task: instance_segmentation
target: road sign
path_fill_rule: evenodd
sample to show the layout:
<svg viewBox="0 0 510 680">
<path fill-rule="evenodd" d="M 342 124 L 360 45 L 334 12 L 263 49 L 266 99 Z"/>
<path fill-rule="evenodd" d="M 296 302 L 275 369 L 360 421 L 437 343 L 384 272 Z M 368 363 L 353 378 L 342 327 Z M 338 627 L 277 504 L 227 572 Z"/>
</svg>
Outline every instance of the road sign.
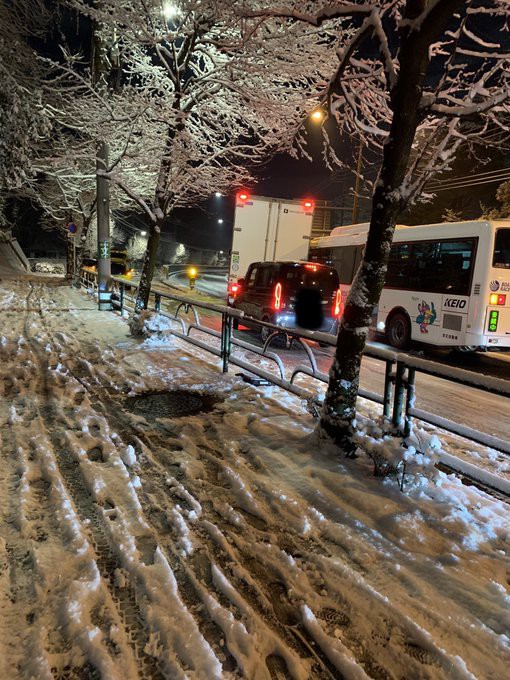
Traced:
<svg viewBox="0 0 510 680">
<path fill-rule="evenodd" d="M 77 227 L 75 223 L 71 221 L 71 222 L 68 223 L 67 228 L 70 235 L 75 235 L 77 231 Z"/>
<path fill-rule="evenodd" d="M 100 259 L 108 259 L 110 256 L 110 242 L 108 241 L 101 241 L 103 242 L 99 242 L 98 254 Z"/>
</svg>

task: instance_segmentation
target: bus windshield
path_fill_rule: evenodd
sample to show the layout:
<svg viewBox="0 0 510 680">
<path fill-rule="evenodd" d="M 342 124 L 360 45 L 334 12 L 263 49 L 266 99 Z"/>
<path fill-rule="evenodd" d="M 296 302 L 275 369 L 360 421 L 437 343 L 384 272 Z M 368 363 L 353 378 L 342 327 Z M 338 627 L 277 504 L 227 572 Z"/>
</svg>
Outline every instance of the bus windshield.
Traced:
<svg viewBox="0 0 510 680">
<path fill-rule="evenodd" d="M 507 228 L 503 229 L 497 229 L 496 234 L 493 258 L 493 267 L 498 268 L 510 268 L 510 229 Z"/>
</svg>

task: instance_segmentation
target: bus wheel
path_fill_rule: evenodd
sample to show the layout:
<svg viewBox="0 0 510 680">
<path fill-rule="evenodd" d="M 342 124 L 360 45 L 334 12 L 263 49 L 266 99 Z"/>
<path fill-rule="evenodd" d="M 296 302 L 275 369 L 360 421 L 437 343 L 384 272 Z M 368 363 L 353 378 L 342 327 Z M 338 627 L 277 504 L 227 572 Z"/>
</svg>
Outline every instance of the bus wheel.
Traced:
<svg viewBox="0 0 510 680">
<path fill-rule="evenodd" d="M 409 344 L 411 335 L 411 329 L 409 320 L 406 314 L 398 312 L 391 316 L 386 328 L 386 335 L 388 343 L 393 347 L 397 349 L 406 349 Z"/>
</svg>

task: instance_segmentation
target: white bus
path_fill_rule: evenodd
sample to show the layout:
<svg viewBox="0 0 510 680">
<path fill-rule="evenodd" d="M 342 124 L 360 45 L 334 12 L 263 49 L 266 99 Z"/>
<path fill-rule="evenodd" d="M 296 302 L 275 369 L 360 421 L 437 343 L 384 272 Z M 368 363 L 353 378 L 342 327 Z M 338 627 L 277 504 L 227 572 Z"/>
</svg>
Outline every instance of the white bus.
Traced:
<svg viewBox="0 0 510 680">
<path fill-rule="evenodd" d="M 510 348 L 510 220 L 479 221 L 396 227 L 385 284 L 379 303 L 373 314 L 372 330 L 385 334 L 388 343 L 399 349 L 407 347 L 412 340 L 440 347 L 453 347 L 466 350 Z M 368 231 L 368 223 L 334 228 L 329 236 L 315 239 L 311 243 L 310 258 L 334 266 L 339 273 L 341 297 L 343 305 L 360 262 Z"/>
</svg>

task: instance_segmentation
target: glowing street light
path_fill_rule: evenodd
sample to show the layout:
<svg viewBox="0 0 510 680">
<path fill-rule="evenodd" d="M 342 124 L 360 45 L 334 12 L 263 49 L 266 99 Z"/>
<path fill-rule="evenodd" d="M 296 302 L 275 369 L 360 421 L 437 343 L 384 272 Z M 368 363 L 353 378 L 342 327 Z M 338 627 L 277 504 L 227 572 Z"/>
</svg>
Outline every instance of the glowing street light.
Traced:
<svg viewBox="0 0 510 680">
<path fill-rule="evenodd" d="M 146 231 L 142 231 L 140 232 L 141 236 L 146 236 L 147 234 L 147 232 Z"/>
<path fill-rule="evenodd" d="M 218 220 L 218 224 L 223 224 L 224 220 L 221 218 L 219 219 Z"/>
<path fill-rule="evenodd" d="M 172 20 L 176 18 L 179 14 L 179 10 L 177 6 L 172 3 L 165 3 L 163 6 L 163 15 L 166 20 Z"/>
<path fill-rule="evenodd" d="M 324 112 L 321 108 L 317 108 L 310 114 L 310 118 L 315 122 L 321 122 L 323 121 L 325 116 Z"/>
<path fill-rule="evenodd" d="M 215 192 L 215 197 L 220 198 L 218 197 L 222 197 L 222 196 L 221 192 L 217 192 L 219 191 Z"/>
</svg>

